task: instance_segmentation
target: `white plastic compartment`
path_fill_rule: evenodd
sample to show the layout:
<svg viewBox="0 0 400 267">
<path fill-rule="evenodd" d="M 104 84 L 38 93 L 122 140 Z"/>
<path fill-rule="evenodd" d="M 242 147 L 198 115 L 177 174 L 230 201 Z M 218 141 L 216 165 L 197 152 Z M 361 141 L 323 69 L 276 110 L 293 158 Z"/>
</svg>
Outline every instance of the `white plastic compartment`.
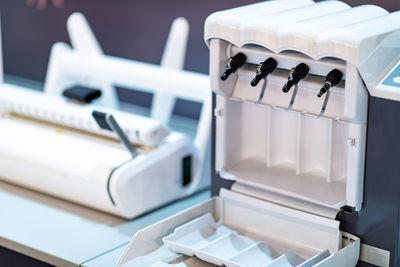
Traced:
<svg viewBox="0 0 400 267">
<path fill-rule="evenodd" d="M 219 197 L 189 209 L 140 231 L 135 236 L 129 245 L 121 259 L 118 266 L 130 267 L 149 266 L 188 266 L 192 267 L 215 266 L 241 267 L 252 266 L 355 266 L 359 256 L 360 240 L 356 237 L 339 231 L 339 222 L 331 219 L 284 207 L 228 190 L 222 189 Z"/>
<path fill-rule="evenodd" d="M 361 206 L 362 187 L 358 186 L 363 177 L 356 170 L 363 166 L 363 152 L 365 136 L 365 125 L 327 118 L 294 111 L 270 107 L 266 105 L 234 100 L 217 95 L 217 124 L 216 147 L 216 170 L 220 173 L 221 177 L 239 182 L 324 206 L 337 209 L 345 205 L 355 206 L 358 210 Z"/>
<path fill-rule="evenodd" d="M 297 266 L 303 263 L 307 265 L 307 261 L 292 251 L 288 251 L 288 244 L 280 244 L 280 242 L 272 239 L 269 244 L 246 237 L 223 225 L 222 222 L 216 223 L 210 212 L 184 225 L 175 229 L 174 233 L 164 238 L 163 241 L 172 252 L 181 253 L 190 256 L 196 256 L 204 261 L 219 265 L 224 265 L 229 267 L 262 266 Z M 317 259 L 320 261 L 330 255 L 329 250 L 325 250 L 310 258 L 314 261 Z M 315 253 L 314 251 L 309 253 Z"/>
</svg>

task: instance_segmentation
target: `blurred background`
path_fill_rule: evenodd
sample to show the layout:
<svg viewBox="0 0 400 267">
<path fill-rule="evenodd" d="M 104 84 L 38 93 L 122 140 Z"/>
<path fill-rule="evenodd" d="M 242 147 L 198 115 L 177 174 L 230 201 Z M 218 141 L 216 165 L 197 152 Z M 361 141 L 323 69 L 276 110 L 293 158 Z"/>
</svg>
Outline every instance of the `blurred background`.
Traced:
<svg viewBox="0 0 400 267">
<path fill-rule="evenodd" d="M 190 24 L 190 35 L 188 45 L 185 69 L 204 73 L 208 73 L 208 50 L 203 40 L 203 24 L 207 16 L 213 12 L 252 3 L 259 2 L 255 0 L 204 0 L 200 1 L 174 0 L 163 1 L 157 0 L 136 1 L 132 0 L 0 0 L 5 73 L 7 79 L 21 78 L 39 88 L 44 80 L 51 46 L 58 41 L 69 42 L 66 30 L 66 19 L 72 13 L 78 11 L 85 15 L 92 27 L 105 53 L 110 55 L 159 64 L 170 27 L 174 18 L 182 16 L 188 19 Z M 120 98 L 124 101 L 147 106 L 151 103 L 151 96 L 132 93 L 126 90 L 118 89 Z M 351 5 L 370 4 L 376 4 L 390 11 L 400 10 L 400 1 L 394 0 L 373 1 L 369 0 L 351 0 L 346 2 Z M 198 112 L 199 106 L 180 103 L 176 107 L 178 113 L 186 113 L 190 116 Z"/>
</svg>

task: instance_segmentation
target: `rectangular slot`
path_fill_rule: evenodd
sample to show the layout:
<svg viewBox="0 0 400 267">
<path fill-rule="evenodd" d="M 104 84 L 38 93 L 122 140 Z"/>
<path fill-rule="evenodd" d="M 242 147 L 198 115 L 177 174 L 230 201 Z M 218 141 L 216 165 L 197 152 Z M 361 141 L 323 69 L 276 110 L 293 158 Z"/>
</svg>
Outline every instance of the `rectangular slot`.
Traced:
<svg viewBox="0 0 400 267">
<path fill-rule="evenodd" d="M 323 178 L 328 176 L 330 166 L 331 131 L 332 125 L 331 119 L 329 120 L 312 116 L 302 115 L 300 121 L 300 129 L 299 152 L 299 162 L 297 170 L 297 174 L 312 173 Z"/>
<path fill-rule="evenodd" d="M 218 226 L 211 215 L 208 213 L 200 217 L 181 227 L 176 228 L 174 234 L 163 238 L 163 242 L 172 250 L 176 252 L 181 253 L 188 255 L 194 255 L 192 250 L 196 250 L 216 240 L 233 232 L 232 230 L 223 226 Z"/>
<path fill-rule="evenodd" d="M 217 161 L 216 165 L 218 169 L 229 167 L 235 165 L 244 158 L 249 158 L 265 160 L 267 153 L 266 149 L 268 137 L 268 121 L 269 113 L 268 109 L 262 108 L 254 104 L 229 100 L 218 97 L 219 101 L 218 106 L 222 106 L 221 110 L 223 116 L 217 116 L 216 155 Z"/>
<path fill-rule="evenodd" d="M 251 246 L 256 242 L 248 238 L 231 233 L 218 239 L 195 252 L 195 255 L 201 259 L 218 265 L 223 265 L 228 259 Z"/>
<path fill-rule="evenodd" d="M 241 116 L 244 123 L 242 128 L 241 126 L 241 140 L 243 154 L 244 158 L 252 158 L 256 159 L 265 160 L 266 156 L 266 149 L 268 137 L 269 135 L 268 130 L 269 110 L 264 108 L 260 109 L 257 105 L 250 103 L 244 103 Z"/>
<path fill-rule="evenodd" d="M 342 180 L 346 178 L 347 168 L 347 159 L 348 151 L 347 144 L 349 136 L 349 125 L 345 123 L 338 121 L 334 121 L 332 125 L 332 138 L 331 145 L 332 143 L 331 156 L 331 169 L 329 174 L 328 181 L 333 182 Z"/>
<path fill-rule="evenodd" d="M 191 183 L 192 179 L 192 157 L 190 154 L 182 159 L 182 186 L 185 186 Z"/>
<path fill-rule="evenodd" d="M 329 251 L 327 250 L 326 250 L 322 252 L 299 265 L 298 267 L 311 267 L 325 259 L 331 255 Z"/>
<path fill-rule="evenodd" d="M 297 266 L 303 262 L 304 260 L 293 252 L 289 252 L 289 253 L 283 255 L 276 259 L 272 262 L 266 265 L 263 266 L 267 267 L 288 267 Z"/>
<path fill-rule="evenodd" d="M 272 261 L 280 255 L 268 246 L 262 242 L 258 242 L 245 250 L 239 253 L 233 257 L 229 259 L 230 263 L 225 265 L 229 266 L 227 267 L 233 266 L 231 267 L 242 266 L 262 266 Z"/>
<path fill-rule="evenodd" d="M 270 136 L 268 144 L 269 146 L 269 152 L 267 165 L 268 167 L 275 166 L 279 165 L 289 169 L 296 169 L 297 153 L 298 125 L 298 114 L 294 112 L 290 112 L 278 109 L 271 109 L 271 112 L 269 128 Z"/>
</svg>

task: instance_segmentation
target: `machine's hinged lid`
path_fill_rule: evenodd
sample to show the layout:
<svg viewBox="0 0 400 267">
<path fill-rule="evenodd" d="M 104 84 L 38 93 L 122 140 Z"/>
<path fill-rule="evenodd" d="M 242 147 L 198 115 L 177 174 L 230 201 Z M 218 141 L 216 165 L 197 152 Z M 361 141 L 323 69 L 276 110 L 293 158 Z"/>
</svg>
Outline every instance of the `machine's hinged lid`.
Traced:
<svg viewBox="0 0 400 267">
<path fill-rule="evenodd" d="M 400 12 L 389 13 L 380 7 L 370 5 L 351 8 L 345 3 L 338 1 L 324 1 L 316 3 L 312 1 L 294 0 L 273 0 L 214 13 L 209 16 L 205 24 L 205 32 L 204 37 L 207 43 L 214 38 L 225 40 L 238 47 L 252 44 L 259 45 L 277 53 L 287 50 L 297 51 L 317 60 L 330 57 L 341 59 L 355 66 L 359 71 L 371 95 L 378 95 L 373 89 L 390 68 L 398 61 L 400 54 Z M 385 98 L 397 99 L 392 95 L 384 95 Z"/>
</svg>

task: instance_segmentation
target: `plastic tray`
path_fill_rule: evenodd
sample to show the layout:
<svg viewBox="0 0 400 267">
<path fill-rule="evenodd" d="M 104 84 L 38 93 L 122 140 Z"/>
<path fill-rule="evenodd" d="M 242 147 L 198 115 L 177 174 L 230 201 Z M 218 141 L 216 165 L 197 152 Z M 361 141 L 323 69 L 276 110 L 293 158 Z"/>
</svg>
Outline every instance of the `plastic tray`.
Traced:
<svg viewBox="0 0 400 267">
<path fill-rule="evenodd" d="M 267 244 L 247 237 L 239 234 L 235 231 L 221 224 L 216 222 L 211 214 L 208 213 L 176 228 L 172 234 L 163 238 L 164 244 L 173 252 L 191 256 L 195 256 L 202 260 L 219 266 L 236 267 L 265 266 L 271 267 L 276 266 L 284 267 L 287 266 L 311 266 L 331 255 L 327 249 L 309 259 L 303 259 L 295 253 L 291 251 L 281 254 L 273 249 L 273 247 Z"/>
</svg>

